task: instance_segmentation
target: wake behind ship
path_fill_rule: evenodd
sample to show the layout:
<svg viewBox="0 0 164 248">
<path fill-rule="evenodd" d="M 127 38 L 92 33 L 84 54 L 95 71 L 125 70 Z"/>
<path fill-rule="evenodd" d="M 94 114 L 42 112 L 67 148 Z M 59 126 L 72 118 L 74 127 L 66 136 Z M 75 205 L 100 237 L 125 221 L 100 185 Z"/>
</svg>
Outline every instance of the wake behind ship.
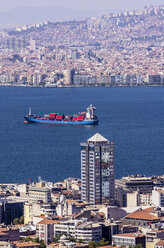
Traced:
<svg viewBox="0 0 164 248">
<path fill-rule="evenodd" d="M 23 122 L 28 123 L 33 123 L 52 124 L 63 124 L 88 125 L 93 125 L 98 124 L 98 119 L 96 115 L 95 114 L 96 107 L 95 107 L 91 104 L 87 109 L 87 111 L 85 112 L 81 112 L 77 114 L 71 115 L 66 115 L 59 113 L 54 113 L 46 114 L 42 117 L 43 116 L 35 115 L 31 114 L 31 107 L 29 110 L 29 114 L 24 117 L 25 121 Z"/>
</svg>

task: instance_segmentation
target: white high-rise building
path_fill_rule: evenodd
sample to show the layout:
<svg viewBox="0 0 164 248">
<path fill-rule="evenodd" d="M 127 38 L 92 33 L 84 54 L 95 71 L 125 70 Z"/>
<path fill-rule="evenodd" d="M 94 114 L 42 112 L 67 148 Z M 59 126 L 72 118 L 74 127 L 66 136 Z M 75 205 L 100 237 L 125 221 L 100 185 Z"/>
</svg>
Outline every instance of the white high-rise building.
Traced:
<svg viewBox="0 0 164 248">
<path fill-rule="evenodd" d="M 109 141 L 101 135 L 97 133 L 86 142 L 88 143 L 81 143 L 81 170 L 82 192 L 82 201 L 91 203 L 91 204 L 114 203 L 115 199 L 115 194 L 114 171 L 114 143 Z"/>
<path fill-rule="evenodd" d="M 155 187 L 152 192 L 152 204 L 158 207 L 164 207 L 164 187 L 161 188 Z"/>
<path fill-rule="evenodd" d="M 34 51 L 36 51 L 36 40 L 35 40 L 31 38 L 30 43 L 30 49 Z"/>
</svg>

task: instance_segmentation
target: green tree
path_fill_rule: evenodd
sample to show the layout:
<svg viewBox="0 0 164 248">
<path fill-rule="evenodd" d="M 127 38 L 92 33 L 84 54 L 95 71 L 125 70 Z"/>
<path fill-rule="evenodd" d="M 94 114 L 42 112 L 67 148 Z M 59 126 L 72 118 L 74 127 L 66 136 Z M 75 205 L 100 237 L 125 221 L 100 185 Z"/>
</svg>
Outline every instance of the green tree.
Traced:
<svg viewBox="0 0 164 248">
<path fill-rule="evenodd" d="M 19 223 L 22 224 L 24 224 L 24 216 L 21 216 L 19 219 Z"/>
<path fill-rule="evenodd" d="M 37 237 L 33 239 L 33 242 L 39 243 L 39 238 Z"/>
<path fill-rule="evenodd" d="M 100 240 L 99 244 L 98 242 L 99 246 L 106 246 L 110 243 L 107 241 L 106 240 L 104 237 L 102 240 Z"/>
<path fill-rule="evenodd" d="M 78 241 L 73 237 L 70 236 L 69 239 L 69 241 L 76 242 Z"/>
<path fill-rule="evenodd" d="M 143 248 L 142 244 L 137 244 L 133 247 L 136 248 Z"/>
<path fill-rule="evenodd" d="M 53 242 L 58 242 L 60 238 L 63 234 L 58 234 L 60 235 L 57 235 L 53 238 Z"/>
<path fill-rule="evenodd" d="M 14 226 L 15 225 L 18 225 L 19 223 L 19 218 L 15 218 L 13 221 Z"/>
<path fill-rule="evenodd" d="M 40 243 L 40 247 L 42 248 L 46 248 L 46 246 L 43 240 L 41 240 Z"/>
<path fill-rule="evenodd" d="M 21 242 L 22 241 L 25 241 L 25 238 L 24 237 L 20 237 Z"/>
<path fill-rule="evenodd" d="M 28 235 L 25 239 L 25 242 L 31 241 L 32 240 Z"/>
<path fill-rule="evenodd" d="M 97 245 L 98 244 L 94 241 L 90 241 L 89 244 L 89 248 L 95 248 Z"/>
<path fill-rule="evenodd" d="M 84 240 L 80 239 L 79 238 L 78 243 L 83 243 L 83 241 Z"/>
</svg>

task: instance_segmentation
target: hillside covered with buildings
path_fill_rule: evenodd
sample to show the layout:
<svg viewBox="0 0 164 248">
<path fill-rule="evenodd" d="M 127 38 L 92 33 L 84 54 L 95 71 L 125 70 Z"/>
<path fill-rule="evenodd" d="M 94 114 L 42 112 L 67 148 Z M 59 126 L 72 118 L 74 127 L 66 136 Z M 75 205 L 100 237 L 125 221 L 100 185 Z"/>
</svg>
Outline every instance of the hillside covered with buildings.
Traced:
<svg viewBox="0 0 164 248">
<path fill-rule="evenodd" d="M 0 32 L 0 84 L 12 83 L 36 86 L 47 86 L 51 85 L 56 86 L 65 86 L 69 85 L 80 86 L 95 86 L 99 85 L 120 86 L 128 85 L 132 86 L 141 85 L 163 85 L 164 61 L 163 62 L 164 46 L 163 28 L 164 26 L 164 6 L 146 7 L 142 9 L 134 11 L 128 11 L 112 14 L 104 15 L 98 18 L 94 17 L 88 18 L 82 21 L 71 21 L 51 23 L 47 21 L 37 24 L 19 27 L 14 30 Z"/>
</svg>

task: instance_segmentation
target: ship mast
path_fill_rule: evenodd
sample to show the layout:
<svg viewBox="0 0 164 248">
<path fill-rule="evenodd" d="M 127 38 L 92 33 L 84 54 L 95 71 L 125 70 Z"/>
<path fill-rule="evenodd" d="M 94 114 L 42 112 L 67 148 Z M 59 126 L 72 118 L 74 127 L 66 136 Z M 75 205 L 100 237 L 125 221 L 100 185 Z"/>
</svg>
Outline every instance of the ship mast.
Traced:
<svg viewBox="0 0 164 248">
<path fill-rule="evenodd" d="M 30 117 L 31 113 L 31 107 L 29 107 L 29 114 L 28 114 Z"/>
</svg>

